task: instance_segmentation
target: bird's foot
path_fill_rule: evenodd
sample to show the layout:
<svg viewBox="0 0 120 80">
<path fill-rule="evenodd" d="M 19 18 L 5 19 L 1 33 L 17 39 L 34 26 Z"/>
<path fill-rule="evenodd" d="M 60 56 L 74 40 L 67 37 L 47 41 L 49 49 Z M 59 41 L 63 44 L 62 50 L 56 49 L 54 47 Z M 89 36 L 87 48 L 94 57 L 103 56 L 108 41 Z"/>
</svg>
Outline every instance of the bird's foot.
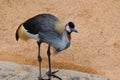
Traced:
<svg viewBox="0 0 120 80">
<path fill-rule="evenodd" d="M 38 80 L 51 80 L 49 79 L 44 79 L 40 77 L 38 77 Z"/>
<path fill-rule="evenodd" d="M 41 77 L 38 77 L 38 80 L 45 80 Z"/>
<path fill-rule="evenodd" d="M 55 72 L 56 74 L 59 70 L 52 72 L 48 71 L 46 74 L 49 76 L 47 77 L 53 77 L 58 79 L 59 80 L 63 80 L 61 78 L 55 75 Z M 48 80 L 49 80 L 49 79 L 48 78 Z"/>
</svg>

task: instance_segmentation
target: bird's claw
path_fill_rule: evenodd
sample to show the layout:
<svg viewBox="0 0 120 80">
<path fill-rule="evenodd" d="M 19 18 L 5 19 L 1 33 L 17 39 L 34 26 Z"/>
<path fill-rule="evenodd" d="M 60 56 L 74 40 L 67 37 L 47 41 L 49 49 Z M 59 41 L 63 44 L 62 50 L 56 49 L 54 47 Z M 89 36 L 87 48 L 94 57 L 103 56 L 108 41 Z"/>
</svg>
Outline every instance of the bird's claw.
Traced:
<svg viewBox="0 0 120 80">
<path fill-rule="evenodd" d="M 49 76 L 50 76 L 58 72 L 59 70 L 51 72 L 49 71 L 45 74 Z"/>
<path fill-rule="evenodd" d="M 38 80 L 51 80 L 49 79 L 44 79 L 40 77 L 38 77 Z"/>
<path fill-rule="evenodd" d="M 59 70 L 51 72 L 49 71 L 45 74 L 49 76 L 49 77 L 53 77 L 58 79 L 59 80 L 63 80 L 61 78 L 55 75 L 53 75 L 59 71 Z M 52 80 L 50 79 L 43 79 L 42 77 L 38 77 L 38 80 Z"/>
<path fill-rule="evenodd" d="M 39 77 L 38 76 L 38 80 L 45 80 L 43 78 Z"/>
<path fill-rule="evenodd" d="M 52 72 L 48 71 L 46 74 L 50 77 L 52 77 L 56 78 L 60 80 L 63 80 L 61 78 L 55 75 L 53 75 L 59 71 L 59 70 Z"/>
</svg>

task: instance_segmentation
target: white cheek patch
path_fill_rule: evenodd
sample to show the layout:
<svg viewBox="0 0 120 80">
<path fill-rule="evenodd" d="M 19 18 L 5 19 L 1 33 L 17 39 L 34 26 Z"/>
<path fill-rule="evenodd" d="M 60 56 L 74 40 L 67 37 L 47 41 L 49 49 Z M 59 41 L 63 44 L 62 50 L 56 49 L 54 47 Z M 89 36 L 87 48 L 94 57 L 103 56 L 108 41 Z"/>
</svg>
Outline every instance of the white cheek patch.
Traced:
<svg viewBox="0 0 120 80">
<path fill-rule="evenodd" d="M 71 30 L 69 26 L 66 26 L 66 30 L 69 32 L 71 32 Z"/>
</svg>

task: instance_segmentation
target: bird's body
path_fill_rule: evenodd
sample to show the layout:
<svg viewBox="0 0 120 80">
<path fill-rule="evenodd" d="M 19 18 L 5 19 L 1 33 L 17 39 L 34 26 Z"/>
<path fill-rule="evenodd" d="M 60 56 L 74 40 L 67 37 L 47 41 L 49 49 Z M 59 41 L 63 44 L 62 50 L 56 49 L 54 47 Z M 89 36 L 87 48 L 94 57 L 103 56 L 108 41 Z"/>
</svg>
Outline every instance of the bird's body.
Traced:
<svg viewBox="0 0 120 80">
<path fill-rule="evenodd" d="M 19 38 L 24 40 L 33 39 L 37 40 L 38 46 L 38 58 L 40 70 L 40 76 L 39 80 L 44 80 L 41 77 L 41 59 L 42 61 L 40 54 L 40 44 L 44 42 L 48 44 L 49 44 L 47 54 L 48 54 L 49 68 L 49 73 L 51 73 L 47 76 L 52 76 L 53 76 L 60 79 L 61 80 L 60 78 L 52 74 L 51 70 L 50 55 L 50 46 L 53 46 L 55 48 L 56 52 L 62 51 L 63 50 L 69 47 L 70 45 L 71 36 L 71 32 L 77 32 L 77 30 L 75 30 L 74 25 L 72 22 L 70 22 L 66 24 L 62 23 L 56 16 L 49 14 L 42 14 L 35 16 L 29 19 L 23 23 L 19 26 L 16 32 L 16 40 L 20 39 Z M 49 78 L 49 80 L 50 80 L 50 77 Z"/>
<path fill-rule="evenodd" d="M 69 47 L 70 43 L 70 42 L 67 32 L 65 31 L 65 27 L 63 27 L 63 23 L 61 23 L 59 19 L 56 17 L 50 14 L 41 14 L 36 16 L 32 18 L 31 18 L 22 24 L 19 29 L 17 33 L 16 32 L 17 37 L 18 35 L 20 39 L 27 40 L 31 38 L 36 40 L 39 41 L 39 40 L 46 43 L 50 43 L 50 45 L 51 45 L 58 51 L 64 50 L 65 49 Z M 59 29 L 60 31 L 57 30 Z"/>
</svg>

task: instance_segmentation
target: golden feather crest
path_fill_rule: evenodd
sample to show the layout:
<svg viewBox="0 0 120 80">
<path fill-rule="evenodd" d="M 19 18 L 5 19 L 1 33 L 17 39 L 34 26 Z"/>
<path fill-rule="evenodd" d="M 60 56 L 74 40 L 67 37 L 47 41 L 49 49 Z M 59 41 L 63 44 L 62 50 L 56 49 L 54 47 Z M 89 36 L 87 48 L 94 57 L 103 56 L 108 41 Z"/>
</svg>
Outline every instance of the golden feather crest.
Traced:
<svg viewBox="0 0 120 80">
<path fill-rule="evenodd" d="M 65 25 L 67 25 L 63 22 L 57 22 L 55 26 L 55 30 L 59 33 L 62 34 L 65 30 Z"/>
</svg>

